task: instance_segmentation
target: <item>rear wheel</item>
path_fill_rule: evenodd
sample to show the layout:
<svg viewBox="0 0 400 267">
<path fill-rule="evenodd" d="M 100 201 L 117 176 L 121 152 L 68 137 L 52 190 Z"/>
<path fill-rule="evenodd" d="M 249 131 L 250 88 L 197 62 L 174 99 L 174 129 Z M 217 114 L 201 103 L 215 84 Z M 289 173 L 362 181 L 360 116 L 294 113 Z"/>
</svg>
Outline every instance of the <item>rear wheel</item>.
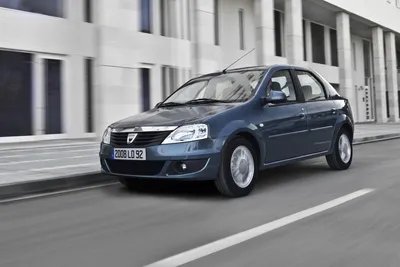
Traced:
<svg viewBox="0 0 400 267">
<path fill-rule="evenodd" d="M 329 155 L 326 156 L 326 158 L 327 162 L 331 169 L 338 170 L 345 170 L 349 168 L 352 162 L 353 154 L 353 148 L 350 136 L 348 132 L 346 130 L 342 129 L 339 133 L 336 139 L 334 144 L 333 153 Z"/>
<path fill-rule="evenodd" d="M 215 184 L 220 193 L 225 196 L 232 197 L 242 197 L 248 195 L 253 189 L 255 181 L 258 176 L 258 160 L 255 151 L 250 142 L 243 138 L 239 137 L 229 142 L 222 157 L 222 160 L 218 177 L 215 181 Z"/>
</svg>

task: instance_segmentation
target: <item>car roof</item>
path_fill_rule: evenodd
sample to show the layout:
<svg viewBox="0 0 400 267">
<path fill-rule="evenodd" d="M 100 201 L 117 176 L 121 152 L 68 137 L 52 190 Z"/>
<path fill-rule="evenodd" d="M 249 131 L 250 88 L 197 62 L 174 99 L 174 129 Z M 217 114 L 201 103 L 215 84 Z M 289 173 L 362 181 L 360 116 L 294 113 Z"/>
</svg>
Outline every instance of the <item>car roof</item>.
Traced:
<svg viewBox="0 0 400 267">
<path fill-rule="evenodd" d="M 310 70 L 312 69 L 296 65 L 284 64 L 275 64 L 273 65 L 265 65 L 251 66 L 239 68 L 234 68 L 227 70 L 226 69 L 226 73 L 231 73 L 241 71 L 264 70 L 268 70 L 274 68 L 274 69 L 289 68 L 293 68 L 303 70 Z M 196 79 L 203 78 L 211 76 L 215 76 L 223 74 L 223 71 L 218 71 L 216 72 L 209 73 L 193 78 Z"/>
</svg>

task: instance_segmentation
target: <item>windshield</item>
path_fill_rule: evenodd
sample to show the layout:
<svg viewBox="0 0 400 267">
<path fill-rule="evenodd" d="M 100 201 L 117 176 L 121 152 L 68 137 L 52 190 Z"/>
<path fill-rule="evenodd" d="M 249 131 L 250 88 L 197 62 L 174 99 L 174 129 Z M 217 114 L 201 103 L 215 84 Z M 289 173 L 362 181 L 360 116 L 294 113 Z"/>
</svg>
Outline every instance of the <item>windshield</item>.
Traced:
<svg viewBox="0 0 400 267">
<path fill-rule="evenodd" d="M 235 72 L 204 78 L 196 80 L 174 92 L 163 104 L 172 103 L 199 103 L 195 100 L 209 100 L 217 102 L 244 102 L 250 99 L 254 94 L 259 84 L 262 80 L 267 70 L 254 70 L 248 71 Z"/>
</svg>

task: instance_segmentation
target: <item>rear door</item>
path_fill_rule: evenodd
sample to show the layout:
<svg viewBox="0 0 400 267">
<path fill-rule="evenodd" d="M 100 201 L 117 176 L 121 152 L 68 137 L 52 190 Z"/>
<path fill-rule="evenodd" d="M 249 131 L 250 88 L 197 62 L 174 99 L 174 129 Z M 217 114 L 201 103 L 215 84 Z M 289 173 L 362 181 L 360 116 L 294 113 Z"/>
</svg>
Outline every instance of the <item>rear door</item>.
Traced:
<svg viewBox="0 0 400 267">
<path fill-rule="evenodd" d="M 273 74 L 266 91 L 267 96 L 271 90 L 278 90 L 284 92 L 287 98 L 286 102 L 277 104 L 267 104 L 263 109 L 263 118 L 261 130 L 266 144 L 266 154 L 265 163 L 276 163 L 304 155 L 308 146 L 307 141 L 308 130 L 307 125 L 305 109 L 305 105 L 298 96 L 299 95 L 295 88 L 292 73 L 289 69 L 282 69 L 277 71 Z"/>
<path fill-rule="evenodd" d="M 309 154 L 317 153 L 326 151 L 329 149 L 333 136 L 335 124 L 337 120 L 337 112 L 333 101 L 329 99 L 325 88 L 322 81 L 320 81 L 318 77 L 310 71 L 300 70 L 294 70 L 300 86 L 300 90 L 302 93 L 304 98 L 309 130 L 309 141 L 310 145 L 309 150 Z"/>
</svg>

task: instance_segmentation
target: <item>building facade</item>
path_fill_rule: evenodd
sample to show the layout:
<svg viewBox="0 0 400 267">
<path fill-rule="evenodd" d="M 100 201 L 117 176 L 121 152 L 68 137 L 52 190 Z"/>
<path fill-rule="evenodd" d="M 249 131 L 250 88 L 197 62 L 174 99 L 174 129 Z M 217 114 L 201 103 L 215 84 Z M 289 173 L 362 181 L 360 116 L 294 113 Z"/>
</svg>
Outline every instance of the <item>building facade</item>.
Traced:
<svg viewBox="0 0 400 267">
<path fill-rule="evenodd" d="M 399 98 L 400 78 L 399 74 L 400 40 L 400 0 L 152 0 L 0 0 L 0 142 L 13 142 L 71 138 L 100 137 L 106 126 L 112 122 L 149 109 L 159 102 L 188 79 L 204 73 L 221 70 L 251 50 L 256 49 L 233 67 L 287 63 L 311 67 L 323 75 L 343 95 L 349 99 L 357 122 L 375 121 L 381 123 L 399 121 Z"/>
</svg>

